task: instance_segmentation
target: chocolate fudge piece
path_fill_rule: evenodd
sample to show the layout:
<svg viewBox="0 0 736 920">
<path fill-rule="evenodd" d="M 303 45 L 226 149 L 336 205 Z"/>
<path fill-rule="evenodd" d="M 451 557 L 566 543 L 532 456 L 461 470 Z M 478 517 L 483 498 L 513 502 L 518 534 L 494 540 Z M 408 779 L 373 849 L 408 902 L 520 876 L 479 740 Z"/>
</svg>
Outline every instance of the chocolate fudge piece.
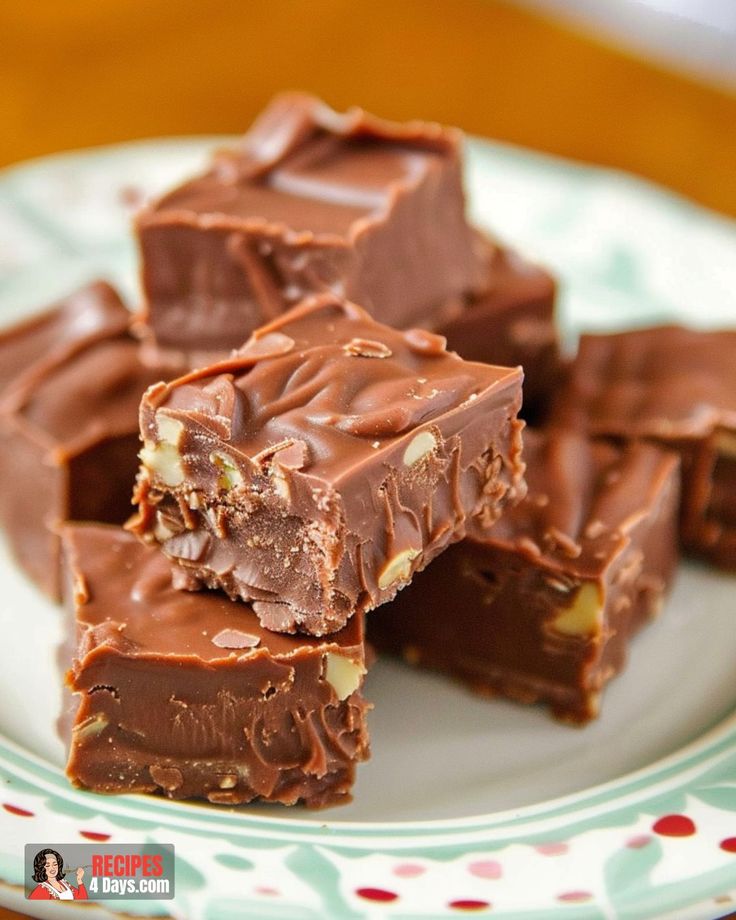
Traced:
<svg viewBox="0 0 736 920">
<path fill-rule="evenodd" d="M 527 463 L 528 496 L 514 508 L 507 511 L 485 536 L 475 535 L 450 548 L 411 584 L 396 600 L 371 614 L 368 638 L 380 649 L 400 654 L 409 662 L 446 672 L 481 693 L 496 694 L 524 702 L 546 702 L 558 718 L 579 724 L 597 716 L 601 689 L 625 664 L 629 640 L 639 627 L 658 612 L 676 564 L 676 511 L 679 481 L 677 456 L 648 445 L 634 444 L 621 448 L 591 441 L 574 432 L 542 433 L 526 430 L 524 452 Z"/>
<path fill-rule="evenodd" d="M 167 194 L 143 210 L 137 218 L 145 307 L 142 320 L 149 325 L 159 349 L 210 354 L 239 347 L 256 327 L 271 320 L 309 294 L 330 292 L 358 302 L 381 320 L 401 327 L 482 285 L 485 275 L 484 257 L 465 218 L 459 132 L 425 123 L 392 124 L 353 108 L 341 116 L 313 97 L 295 93 L 276 97 L 237 146 L 216 156 L 210 170 Z"/>
<path fill-rule="evenodd" d="M 75 784 L 103 793 L 159 792 L 171 798 L 201 798 L 213 803 L 232 805 L 256 799 L 291 804 L 300 801 L 315 807 L 349 801 L 356 763 L 367 758 L 366 705 L 359 690 L 366 669 L 362 617 L 355 617 L 341 632 L 325 640 L 280 635 L 263 630 L 251 609 L 218 593 L 185 593 L 172 588 L 170 566 L 162 555 L 119 528 L 99 525 L 68 525 L 63 535 L 68 585 L 69 637 L 76 635 L 74 657 L 67 678 L 73 716 L 67 774 Z"/>
<path fill-rule="evenodd" d="M 466 298 L 447 304 L 444 309 L 436 310 L 417 320 L 416 325 L 446 337 L 448 351 L 457 351 L 464 359 L 511 367 L 521 365 L 524 372 L 523 403 L 520 416 L 533 425 L 546 418 L 550 401 L 561 381 L 563 371 L 558 332 L 555 319 L 556 281 L 549 272 L 503 244 L 478 234 L 476 243 L 487 265 L 485 280 L 480 289 Z M 145 353 L 149 356 L 149 363 L 165 363 L 170 377 L 182 375 L 193 368 L 227 358 L 230 349 L 208 352 L 165 350 L 158 349 L 144 329 L 139 327 Z"/>
<path fill-rule="evenodd" d="M 130 314 L 115 290 L 105 281 L 96 281 L 70 294 L 38 315 L 0 332 L 0 397 L 10 384 L 22 380 L 25 372 L 36 373 L 40 364 L 55 364 L 70 354 L 87 346 L 96 340 L 124 333 L 130 320 Z"/>
<path fill-rule="evenodd" d="M 552 275 L 543 268 L 525 259 L 511 248 L 481 237 L 479 242 L 487 252 L 488 269 L 485 284 L 452 316 L 438 322 L 428 316 L 426 326 L 446 337 L 448 350 L 456 351 L 465 359 L 512 367 L 522 365 L 524 373 L 522 416 L 529 422 L 536 422 L 543 417 L 561 376 L 560 344 L 555 321 L 556 284 Z"/>
<path fill-rule="evenodd" d="M 645 439 L 679 452 L 682 463 L 683 484 L 680 523 L 682 541 L 687 550 L 725 568 L 736 569 L 736 329 L 721 331 L 698 331 L 677 326 L 665 326 L 607 335 L 586 335 L 581 338 L 578 355 L 571 368 L 569 382 L 560 394 L 555 411 L 555 422 L 621 441 L 633 438 Z"/>
<path fill-rule="evenodd" d="M 521 395 L 522 371 L 466 362 L 444 348 L 444 339 L 423 330 L 400 332 L 378 323 L 356 305 L 324 295 L 308 300 L 255 333 L 233 359 L 148 390 L 141 407 L 142 465 L 137 497 L 141 510 L 134 530 L 146 540 L 155 540 L 177 565 L 179 587 L 218 587 L 249 602 L 267 628 L 321 635 L 341 628 L 352 613 L 386 602 L 445 547 L 463 536 L 471 518 L 489 527 L 506 503 L 523 489 L 519 422 L 515 418 Z"/>
<path fill-rule="evenodd" d="M 52 597 L 59 597 L 59 537 L 53 530 L 61 521 L 72 518 L 122 523 L 132 512 L 131 497 L 138 465 L 138 408 L 143 391 L 161 376 L 153 369 L 140 364 L 137 343 L 126 333 L 128 313 L 108 285 L 94 285 L 65 300 L 45 316 L 7 331 L 0 341 L 0 364 L 13 363 L 17 375 L 7 380 L 0 402 L 0 519 L 14 554 L 27 573 Z"/>
</svg>

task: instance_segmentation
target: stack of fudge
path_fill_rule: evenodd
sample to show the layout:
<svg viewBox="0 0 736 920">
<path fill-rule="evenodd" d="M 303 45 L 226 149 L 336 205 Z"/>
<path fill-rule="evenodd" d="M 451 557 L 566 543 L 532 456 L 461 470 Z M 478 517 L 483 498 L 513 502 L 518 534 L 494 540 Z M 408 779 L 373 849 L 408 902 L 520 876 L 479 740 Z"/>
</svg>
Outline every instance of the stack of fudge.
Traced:
<svg viewBox="0 0 736 920">
<path fill-rule="evenodd" d="M 376 649 L 460 679 L 476 692 L 548 705 L 559 719 L 581 724 L 598 715 L 601 690 L 624 665 L 630 637 L 660 610 L 682 547 L 719 565 L 736 569 L 736 332 L 701 333 L 675 327 L 583 338 L 577 358 L 567 367 L 560 358 L 551 275 L 467 223 L 463 193 L 461 138 L 456 131 L 422 123 L 390 124 L 355 109 L 340 115 L 306 94 L 276 98 L 238 145 L 215 154 L 209 170 L 146 206 L 136 219 L 142 269 L 143 305 L 133 317 L 109 284 L 96 282 L 0 336 L 0 519 L 19 565 L 68 612 L 62 651 L 67 701 L 59 725 L 69 744 L 68 774 L 73 783 L 102 793 L 152 792 L 225 804 L 260 800 L 322 807 L 349 799 L 357 765 L 369 751 L 363 681 Z"/>
</svg>

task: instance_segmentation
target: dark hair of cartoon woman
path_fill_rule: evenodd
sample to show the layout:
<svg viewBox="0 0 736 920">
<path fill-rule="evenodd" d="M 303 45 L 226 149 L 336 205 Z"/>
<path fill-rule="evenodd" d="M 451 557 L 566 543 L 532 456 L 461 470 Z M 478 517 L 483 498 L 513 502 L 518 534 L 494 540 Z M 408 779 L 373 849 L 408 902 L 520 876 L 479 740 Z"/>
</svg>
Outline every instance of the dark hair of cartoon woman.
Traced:
<svg viewBox="0 0 736 920">
<path fill-rule="evenodd" d="M 33 880 L 39 883 L 47 881 L 46 867 L 45 865 L 47 856 L 52 855 L 57 859 L 58 869 L 57 879 L 62 880 L 65 876 L 62 857 L 58 852 L 50 848 L 46 848 L 38 852 L 34 858 L 34 867 Z"/>
</svg>

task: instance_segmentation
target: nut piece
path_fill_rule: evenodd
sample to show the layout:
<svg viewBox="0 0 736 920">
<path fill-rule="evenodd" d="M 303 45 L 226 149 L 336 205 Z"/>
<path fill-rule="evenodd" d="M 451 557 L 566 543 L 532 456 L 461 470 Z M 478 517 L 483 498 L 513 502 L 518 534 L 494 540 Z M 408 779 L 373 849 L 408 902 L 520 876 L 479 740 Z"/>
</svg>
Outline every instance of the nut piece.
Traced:
<svg viewBox="0 0 736 920">
<path fill-rule="evenodd" d="M 390 560 L 379 574 L 378 583 L 379 589 L 383 590 L 398 581 L 407 581 L 411 570 L 411 563 L 419 554 L 419 550 L 409 548 L 400 552 Z"/>
<path fill-rule="evenodd" d="M 274 491 L 280 498 L 286 502 L 290 501 L 290 490 L 288 482 L 280 469 L 274 467 L 271 471 L 271 480 Z"/>
<path fill-rule="evenodd" d="M 79 743 L 99 734 L 107 727 L 109 721 L 107 717 L 104 713 L 97 713 L 90 716 L 74 727 L 72 731 L 75 743 Z"/>
<path fill-rule="evenodd" d="M 214 790 L 207 792 L 207 799 L 211 804 L 234 805 L 240 804 L 242 800 L 242 796 L 239 796 L 236 792 L 230 791 L 223 791 Z"/>
<path fill-rule="evenodd" d="M 159 442 L 144 441 L 144 446 L 139 455 L 140 459 L 144 466 L 159 477 L 165 485 L 172 487 L 180 485 L 184 480 L 184 472 L 178 447 L 180 443 L 184 427 L 181 422 L 158 412 L 157 419 Z"/>
<path fill-rule="evenodd" d="M 350 356 L 359 356 L 371 358 L 386 358 L 392 355 L 392 350 L 382 342 L 360 338 L 354 338 L 349 342 L 342 346 L 345 353 Z"/>
<path fill-rule="evenodd" d="M 170 526 L 173 522 L 160 511 L 156 511 L 156 516 L 154 530 L 154 537 L 160 544 L 177 535 L 180 531 Z"/>
<path fill-rule="evenodd" d="M 260 637 L 235 629 L 222 628 L 211 640 L 214 645 L 221 648 L 235 649 L 252 648 L 257 647 L 260 643 Z"/>
<path fill-rule="evenodd" d="M 554 629 L 561 634 L 572 636 L 587 636 L 597 634 L 602 626 L 603 618 L 603 599 L 598 585 L 591 583 L 584 583 L 576 593 L 573 603 L 558 614 L 552 624 Z"/>
<path fill-rule="evenodd" d="M 358 689 L 366 670 L 363 666 L 341 655 L 328 652 L 325 657 L 325 678 L 332 686 L 340 700 L 344 700 Z"/>
<path fill-rule="evenodd" d="M 230 789 L 234 788 L 237 784 L 237 775 L 233 774 L 222 774 L 219 779 L 218 785 L 220 789 Z"/>
<path fill-rule="evenodd" d="M 300 439 L 287 438 L 280 442 L 270 445 L 252 457 L 253 462 L 261 466 L 264 472 L 270 477 L 274 493 L 286 502 L 290 501 L 291 495 L 289 483 L 285 472 L 302 469 L 308 461 L 308 445 Z"/>
<path fill-rule="evenodd" d="M 403 457 L 403 464 L 408 467 L 413 465 L 437 449 L 437 440 L 431 431 L 422 431 L 414 437 L 405 450 Z"/>
<path fill-rule="evenodd" d="M 172 417 L 162 413 L 157 413 L 156 418 L 159 437 L 159 442 L 166 442 L 176 447 L 179 447 L 184 428 L 183 423 Z"/>
<path fill-rule="evenodd" d="M 227 491 L 242 486 L 244 481 L 243 477 L 241 472 L 231 457 L 221 452 L 213 452 L 210 456 L 210 461 L 217 467 L 220 472 L 217 481 L 217 485 L 218 489 Z"/>
</svg>

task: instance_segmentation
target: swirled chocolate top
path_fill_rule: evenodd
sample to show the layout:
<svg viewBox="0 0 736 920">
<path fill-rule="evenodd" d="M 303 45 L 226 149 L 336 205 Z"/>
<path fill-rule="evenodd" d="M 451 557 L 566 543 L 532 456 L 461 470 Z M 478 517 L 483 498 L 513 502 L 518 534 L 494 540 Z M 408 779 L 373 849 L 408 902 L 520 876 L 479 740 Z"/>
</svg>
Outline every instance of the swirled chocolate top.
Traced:
<svg viewBox="0 0 736 920">
<path fill-rule="evenodd" d="M 39 314 L 4 331 L 0 336 L 0 392 L 12 385 L 12 389 L 22 386 L 28 376 L 37 376 L 45 369 L 61 363 L 73 354 L 86 348 L 93 342 L 122 334 L 127 330 L 131 316 L 117 293 L 106 281 L 96 281 L 81 288 L 55 303 Z"/>
<path fill-rule="evenodd" d="M 616 334 L 585 335 L 581 339 L 577 357 L 571 368 L 569 382 L 560 395 L 556 412 L 560 422 L 598 434 L 625 437 L 646 437 L 668 440 L 704 438 L 718 428 L 736 429 L 736 330 L 702 331 L 672 325 L 635 330 Z"/>
<path fill-rule="evenodd" d="M 464 361 L 446 349 L 443 337 L 421 330 L 398 331 L 375 321 L 360 307 L 326 294 L 307 300 L 257 332 L 230 359 L 148 390 L 141 406 L 142 467 L 138 490 L 139 514 L 133 527 L 145 541 L 156 540 L 178 566 L 186 587 L 217 586 L 250 602 L 268 628 L 324 634 L 340 628 L 351 614 L 384 603 L 449 544 L 463 537 L 472 518 L 487 527 L 524 488 L 517 414 L 521 398 L 521 370 Z"/>
<path fill-rule="evenodd" d="M 651 445 L 636 442 L 622 446 L 592 440 L 575 431 L 527 429 L 524 440 L 528 492 L 523 500 L 499 519 L 486 535 L 490 543 L 511 549 L 549 569 L 577 577 L 594 577 L 603 572 L 629 543 L 631 533 L 640 522 L 661 512 L 673 515 L 679 485 L 678 456 Z M 675 553 L 674 545 L 668 551 Z"/>
<path fill-rule="evenodd" d="M 149 389 L 144 398 L 141 417 L 142 435 L 146 441 L 158 441 L 155 412 L 191 423 L 227 442 L 237 463 L 267 467 L 274 458 L 282 466 L 334 482 L 356 472 L 358 468 L 398 461 L 418 430 L 441 424 L 445 438 L 462 430 L 469 440 L 464 453 L 469 459 L 482 452 L 480 427 L 477 423 L 492 406 L 511 404 L 521 388 L 522 371 L 465 361 L 446 349 L 443 337 L 421 330 L 398 331 L 376 322 L 359 306 L 325 295 L 308 300 L 254 333 L 246 344 L 225 361 Z M 203 471 L 192 456 L 190 471 L 195 477 Z"/>
</svg>

